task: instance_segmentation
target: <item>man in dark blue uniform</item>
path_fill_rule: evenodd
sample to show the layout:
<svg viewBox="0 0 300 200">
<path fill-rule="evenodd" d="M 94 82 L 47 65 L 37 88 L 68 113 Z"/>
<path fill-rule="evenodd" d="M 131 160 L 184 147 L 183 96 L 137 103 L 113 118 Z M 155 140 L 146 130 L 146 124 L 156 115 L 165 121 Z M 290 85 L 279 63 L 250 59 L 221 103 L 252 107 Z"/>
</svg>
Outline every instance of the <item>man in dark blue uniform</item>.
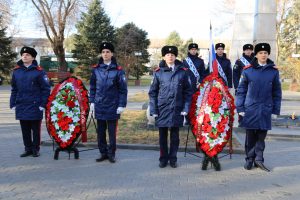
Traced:
<svg viewBox="0 0 300 200">
<path fill-rule="evenodd" d="M 116 140 L 117 126 L 120 115 L 124 110 L 126 106 L 127 102 L 127 84 L 124 70 L 117 64 L 116 60 L 113 56 L 114 51 L 114 47 L 111 43 L 107 42 L 103 42 L 100 47 L 101 57 L 99 61 L 99 64 L 93 67 L 92 73 L 90 81 L 90 110 L 94 111 L 95 117 L 97 120 L 97 127 L 98 145 L 101 156 L 100 158 L 96 159 L 97 163 L 108 159 L 111 163 L 115 163 Z M 109 139 L 109 145 L 107 144 L 106 135 L 106 129 L 108 129 Z"/>
<path fill-rule="evenodd" d="M 254 57 L 253 49 L 253 45 L 251 44 L 245 44 L 243 47 L 243 53 L 242 57 L 237 60 L 236 60 L 235 64 L 233 68 L 233 82 L 235 90 L 235 95 L 236 93 L 241 75 L 244 67 L 248 66 Z M 239 115 L 238 117 L 239 127 L 242 120 L 242 116 Z"/>
<path fill-rule="evenodd" d="M 189 69 L 190 79 L 191 77 L 192 85 L 195 92 L 197 89 L 197 85 L 200 83 L 202 83 L 202 81 L 205 77 L 205 65 L 203 59 L 199 58 L 198 55 L 198 44 L 194 43 L 192 43 L 188 45 L 188 55 L 183 61 L 184 66 Z"/>
<path fill-rule="evenodd" d="M 252 60 L 254 57 L 253 49 L 253 45 L 251 44 L 246 44 L 244 45 L 243 46 L 243 54 L 241 58 L 237 59 L 233 68 L 233 82 L 235 90 L 236 93 L 236 89 L 237 90 L 240 78 L 241 75 L 244 67 L 249 65 Z"/>
<path fill-rule="evenodd" d="M 45 71 L 40 67 L 35 59 L 37 53 L 34 48 L 27 47 L 23 47 L 20 52 L 21 56 L 21 60 L 17 61 L 17 65 L 14 69 L 11 82 L 12 90 L 11 88 L 10 107 L 11 109 L 15 109 L 16 119 L 21 121 L 20 122 L 25 149 L 25 152 L 20 155 L 20 157 L 25 157 L 29 156 L 38 157 L 40 148 L 40 138 L 41 124 L 43 117 L 43 110 L 45 109 L 50 92 L 50 87 L 48 78 Z"/>
<path fill-rule="evenodd" d="M 225 45 L 226 44 L 221 43 L 217 43 L 215 46 L 216 54 L 216 58 L 221 67 L 218 71 L 219 71 L 219 75 L 223 80 L 225 84 L 226 85 L 230 88 L 232 88 L 232 69 L 230 60 L 226 57 L 226 53 L 224 53 Z"/>
<path fill-rule="evenodd" d="M 236 96 L 236 102 L 237 112 L 244 117 L 240 125 L 246 128 L 246 136 L 245 145 L 246 161 L 244 168 L 248 170 L 252 168 L 253 164 L 265 171 L 270 171 L 264 164 L 264 159 L 263 154 L 265 147 L 265 140 L 268 130 L 271 130 L 271 115 L 280 115 L 281 101 L 282 96 L 280 79 L 278 70 L 274 63 L 268 58 L 271 50 L 269 43 L 260 43 L 255 46 L 255 57 L 251 62 L 249 66 L 244 68 L 239 83 Z"/>
<path fill-rule="evenodd" d="M 172 168 L 177 168 L 177 153 L 179 145 L 179 127 L 183 127 L 183 121 L 189 110 L 193 91 L 190 78 L 188 73 L 188 69 L 184 67 L 183 63 L 176 59 L 178 52 L 177 46 L 164 46 L 162 49 L 162 55 L 164 60 L 160 63 L 160 67 L 155 72 L 153 81 L 150 87 L 149 93 L 150 103 L 149 102 L 150 110 L 150 114 L 156 118 L 156 125 L 159 129 L 160 156 L 159 160 L 160 162 L 159 167 L 163 168 L 166 167 L 169 161 Z M 170 128 L 170 148 L 168 151 L 168 131 Z"/>
</svg>

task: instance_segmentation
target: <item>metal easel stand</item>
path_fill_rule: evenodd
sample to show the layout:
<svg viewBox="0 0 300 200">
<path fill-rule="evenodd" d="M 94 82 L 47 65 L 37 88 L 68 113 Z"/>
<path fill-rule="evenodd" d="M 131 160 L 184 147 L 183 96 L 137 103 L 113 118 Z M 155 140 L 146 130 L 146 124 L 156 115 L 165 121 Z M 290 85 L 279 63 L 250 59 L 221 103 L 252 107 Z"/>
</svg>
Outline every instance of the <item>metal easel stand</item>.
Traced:
<svg viewBox="0 0 300 200">
<path fill-rule="evenodd" d="M 185 152 L 184 157 L 186 157 L 186 154 L 189 154 L 199 158 L 203 158 L 203 156 L 200 156 L 192 152 L 188 152 L 187 150 L 187 146 L 189 138 L 190 130 L 190 126 L 189 124 L 188 129 L 186 140 L 185 147 Z M 229 155 L 229 158 L 232 159 L 233 150 L 232 143 L 232 134 L 231 132 L 229 143 L 229 149 L 228 153 L 219 157 L 218 158 L 220 159 Z M 196 142 L 196 152 L 200 152 L 200 148 Z"/>
<path fill-rule="evenodd" d="M 69 155 L 69 160 L 71 156 L 71 153 L 74 153 L 74 157 L 75 159 L 79 159 L 79 152 L 87 151 L 92 150 L 99 149 L 97 148 L 93 148 L 81 150 L 77 150 L 79 149 L 77 147 L 82 140 L 81 136 L 80 139 L 70 147 L 65 149 L 60 148 L 62 147 L 57 147 L 55 150 L 55 143 L 54 138 L 50 136 L 52 140 L 52 145 L 54 153 L 54 159 L 57 160 L 58 160 L 60 151 L 64 151 L 68 153 Z M 87 131 L 91 123 L 93 123 L 95 127 L 96 132 L 97 130 L 97 128 L 94 116 L 93 117 L 93 113 L 94 111 L 91 112 L 91 116 L 90 118 L 87 127 Z"/>
</svg>

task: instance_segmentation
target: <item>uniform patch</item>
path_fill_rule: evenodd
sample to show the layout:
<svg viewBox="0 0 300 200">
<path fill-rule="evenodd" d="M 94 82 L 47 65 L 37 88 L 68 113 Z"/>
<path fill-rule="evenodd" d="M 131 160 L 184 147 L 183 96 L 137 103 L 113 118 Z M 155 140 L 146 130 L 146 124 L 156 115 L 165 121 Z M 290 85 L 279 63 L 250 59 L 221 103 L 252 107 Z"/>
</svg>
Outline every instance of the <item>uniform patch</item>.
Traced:
<svg viewBox="0 0 300 200">
<path fill-rule="evenodd" d="M 48 79 L 47 75 L 44 75 L 43 79 L 47 82 L 49 82 L 49 77 Z"/>
<path fill-rule="evenodd" d="M 126 76 L 124 75 L 122 75 L 122 80 L 125 81 L 126 81 Z"/>
</svg>

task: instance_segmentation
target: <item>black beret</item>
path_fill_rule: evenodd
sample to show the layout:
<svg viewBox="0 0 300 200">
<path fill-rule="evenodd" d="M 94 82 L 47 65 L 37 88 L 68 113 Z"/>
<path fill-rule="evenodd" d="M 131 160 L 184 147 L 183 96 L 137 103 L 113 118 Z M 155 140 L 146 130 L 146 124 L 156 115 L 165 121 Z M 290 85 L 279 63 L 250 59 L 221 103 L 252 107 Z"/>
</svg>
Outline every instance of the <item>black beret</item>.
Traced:
<svg viewBox="0 0 300 200">
<path fill-rule="evenodd" d="M 253 50 L 253 45 L 251 44 L 247 44 L 243 45 L 243 51 L 247 50 L 248 49 Z"/>
<path fill-rule="evenodd" d="M 271 51 L 271 48 L 269 44 L 267 43 L 259 43 L 255 45 L 255 47 L 254 51 L 255 55 L 260 51 L 267 51 L 269 55 Z"/>
<path fill-rule="evenodd" d="M 178 48 L 175 46 L 165 46 L 161 49 L 162 55 L 163 56 L 164 56 L 169 53 L 171 53 L 175 55 L 177 58 L 178 52 Z"/>
<path fill-rule="evenodd" d="M 37 55 L 37 53 L 35 49 L 30 47 L 25 46 L 23 47 L 22 48 L 20 52 L 21 57 L 23 53 L 27 53 L 31 55 L 31 56 L 35 58 Z"/>
<path fill-rule="evenodd" d="M 101 43 L 100 47 L 100 51 L 101 53 L 103 49 L 107 49 L 111 51 L 112 52 L 114 52 L 114 47 L 112 43 L 108 42 L 104 42 L 102 43 Z"/>
<path fill-rule="evenodd" d="M 188 46 L 188 50 L 192 49 L 193 48 L 199 49 L 198 48 L 198 44 L 194 43 L 190 43 Z"/>
<path fill-rule="evenodd" d="M 224 49 L 225 49 L 225 44 L 223 43 L 217 43 L 215 46 L 215 50 L 216 50 L 220 47 Z"/>
</svg>

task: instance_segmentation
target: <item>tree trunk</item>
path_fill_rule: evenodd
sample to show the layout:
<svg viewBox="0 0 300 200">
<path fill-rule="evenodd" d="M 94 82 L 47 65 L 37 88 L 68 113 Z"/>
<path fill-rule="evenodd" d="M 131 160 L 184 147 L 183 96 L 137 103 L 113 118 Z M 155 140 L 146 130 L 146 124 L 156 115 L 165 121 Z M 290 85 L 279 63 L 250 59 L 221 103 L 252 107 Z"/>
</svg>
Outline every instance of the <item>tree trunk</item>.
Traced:
<svg viewBox="0 0 300 200">
<path fill-rule="evenodd" d="M 59 67 L 59 71 L 63 72 L 67 72 L 67 63 L 65 59 L 65 51 L 63 45 L 63 41 L 56 41 L 58 42 L 54 42 L 53 47 L 54 52 L 57 58 L 58 63 Z"/>
</svg>

